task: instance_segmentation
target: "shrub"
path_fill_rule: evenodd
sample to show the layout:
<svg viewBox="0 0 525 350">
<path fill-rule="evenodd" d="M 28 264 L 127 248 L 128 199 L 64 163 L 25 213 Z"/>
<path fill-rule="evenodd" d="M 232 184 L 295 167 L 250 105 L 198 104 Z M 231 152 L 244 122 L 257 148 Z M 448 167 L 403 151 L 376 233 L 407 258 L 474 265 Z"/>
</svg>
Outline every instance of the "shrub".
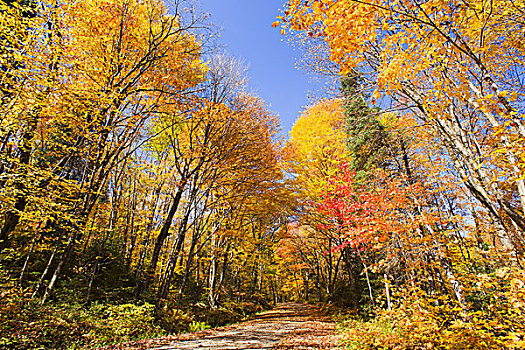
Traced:
<svg viewBox="0 0 525 350">
<path fill-rule="evenodd" d="M 476 309 L 471 304 L 466 308 L 448 297 L 431 298 L 421 290 L 415 289 L 405 290 L 397 296 L 398 304 L 391 310 L 378 310 L 376 318 L 366 321 L 353 319 L 343 325 L 346 342 L 350 349 L 361 350 L 383 349 L 393 350 L 416 349 L 471 350 L 494 349 L 525 349 L 525 294 L 523 290 L 525 274 L 509 272 L 506 274 L 500 274 L 496 280 L 475 285 L 486 290 L 477 292 L 486 294 L 492 289 L 493 295 L 486 295 L 486 301 Z"/>
<path fill-rule="evenodd" d="M 194 316 L 188 313 L 176 308 L 165 308 L 159 311 L 159 325 L 165 330 L 169 333 L 178 333 L 185 332 L 190 330 L 190 325 L 194 320 Z"/>
<path fill-rule="evenodd" d="M 214 309 L 208 310 L 204 316 L 204 322 L 214 327 L 217 326 L 222 326 L 233 323 L 237 322 L 243 318 L 243 315 L 240 314 L 231 309 L 223 307 Z"/>
<path fill-rule="evenodd" d="M 11 296 L 10 300 L 6 300 L 6 295 L 4 294 L 2 306 L 0 340 L 0 348 L 19 349 L 36 349 L 40 348 L 51 349 L 82 348 L 154 337 L 165 334 L 164 330 L 154 324 L 153 311 L 153 306 L 149 304 L 139 305 L 130 304 L 112 305 L 94 304 L 90 307 L 86 307 L 79 304 L 64 304 L 49 306 L 42 306 L 35 302 L 19 296 Z"/>
<path fill-rule="evenodd" d="M 190 332 L 197 332 L 205 330 L 211 328 L 209 325 L 204 322 L 203 322 L 194 321 L 190 323 L 189 328 Z"/>
<path fill-rule="evenodd" d="M 82 321 L 89 323 L 90 329 L 88 333 L 91 339 L 96 339 L 98 342 L 108 344 L 122 342 L 153 337 L 161 335 L 165 333 L 163 329 L 154 323 L 154 318 L 153 314 L 154 306 L 150 304 L 137 305 L 128 303 L 129 304 L 114 305 L 94 304 L 87 313 L 85 313 Z"/>
</svg>

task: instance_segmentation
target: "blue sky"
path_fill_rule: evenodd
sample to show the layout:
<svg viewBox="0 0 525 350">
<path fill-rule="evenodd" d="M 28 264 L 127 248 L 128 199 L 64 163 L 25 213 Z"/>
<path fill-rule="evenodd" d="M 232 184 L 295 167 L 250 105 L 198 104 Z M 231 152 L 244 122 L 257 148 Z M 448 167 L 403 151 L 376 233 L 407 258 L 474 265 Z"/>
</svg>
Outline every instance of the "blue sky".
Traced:
<svg viewBox="0 0 525 350">
<path fill-rule="evenodd" d="M 280 29 L 271 27 L 286 0 L 199 0 L 202 9 L 211 15 L 211 21 L 222 30 L 219 42 L 224 44 L 226 52 L 238 58 L 243 58 L 249 66 L 249 86 L 250 90 L 266 101 L 272 111 L 279 114 L 284 135 L 287 135 L 302 108 L 309 103 L 307 96 L 309 91 L 314 90 L 314 84 L 304 71 L 300 71 L 294 67 L 295 62 L 301 57 L 301 53 L 286 41 L 285 37 L 280 34 Z"/>
</svg>

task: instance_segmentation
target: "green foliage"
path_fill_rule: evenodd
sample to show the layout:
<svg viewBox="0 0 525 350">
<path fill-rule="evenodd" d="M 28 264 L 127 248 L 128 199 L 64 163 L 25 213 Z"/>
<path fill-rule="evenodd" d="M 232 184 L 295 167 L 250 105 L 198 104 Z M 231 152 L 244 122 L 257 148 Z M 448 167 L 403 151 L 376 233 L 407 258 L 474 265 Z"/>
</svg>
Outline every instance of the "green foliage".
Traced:
<svg viewBox="0 0 525 350">
<path fill-rule="evenodd" d="M 224 307 L 220 307 L 218 308 L 209 310 L 205 314 L 200 317 L 204 317 L 204 322 L 213 326 L 223 326 L 237 322 L 242 319 L 243 315 L 231 309 Z"/>
<path fill-rule="evenodd" d="M 159 311 L 158 321 L 159 325 L 169 333 L 178 333 L 190 330 L 190 324 L 194 321 L 194 317 L 189 313 L 176 308 L 165 308 Z"/>
<path fill-rule="evenodd" d="M 190 332 L 196 332 L 208 329 L 210 328 L 210 326 L 204 322 L 194 321 L 192 322 L 191 322 L 189 326 Z"/>
<path fill-rule="evenodd" d="M 235 303 L 231 303 L 229 306 L 233 311 L 243 316 L 244 317 L 263 311 L 264 309 L 268 309 L 268 305 L 265 304 L 264 306 L 260 303 L 258 303 L 250 301 L 244 301 L 246 302 Z"/>
<path fill-rule="evenodd" d="M 75 269 L 78 286 L 75 291 L 85 290 L 95 268 L 95 273 L 93 286 L 90 297 L 88 301 L 100 301 L 102 300 L 117 303 L 126 303 L 133 299 L 133 293 L 136 283 L 135 276 L 130 269 L 122 251 L 121 252 L 122 243 L 120 239 L 116 238 L 104 242 L 96 241 L 89 245 L 84 253 L 78 257 L 83 259 L 79 265 L 85 267 L 82 269 Z M 67 284 L 71 284 L 71 280 Z M 83 297 L 87 296 L 84 293 Z"/>
<path fill-rule="evenodd" d="M 42 306 L 18 294 L 11 294 L 2 296 L 1 332 L 0 347 L 7 347 L 11 349 L 32 349 L 41 348 L 52 349 L 81 348 L 155 337 L 167 333 L 162 328 L 154 324 L 153 310 L 154 306 L 150 304 L 136 305 L 132 304 L 112 305 L 107 305 L 96 303 L 88 307 L 77 304 L 63 304 L 51 306 Z"/>
<path fill-rule="evenodd" d="M 353 350 L 376 349 L 390 349 L 390 339 L 396 338 L 397 334 L 393 329 L 391 322 L 382 320 L 380 321 L 376 320 L 369 322 L 353 319 L 351 320 L 346 320 L 341 327 L 346 336 L 345 342 L 346 348 Z M 388 342 L 384 343 L 386 339 Z"/>
<path fill-rule="evenodd" d="M 147 303 L 135 304 L 131 303 L 113 304 L 101 300 L 88 305 L 75 301 L 73 293 L 76 287 L 72 289 L 60 288 L 59 298 L 70 302 L 53 303 L 42 306 L 38 301 L 31 299 L 31 291 L 17 287 L 15 281 L 9 278 L 2 269 L 2 292 L 0 296 L 0 348 L 19 349 L 61 349 L 94 347 L 185 332 L 194 332 L 204 330 L 214 326 L 220 326 L 237 322 L 249 315 L 263 310 L 262 305 L 252 302 L 227 302 L 224 307 L 210 310 L 205 304 L 193 308 L 191 313 L 174 307 L 161 309 L 155 319 L 154 305 Z"/>
<path fill-rule="evenodd" d="M 71 290 L 64 287 L 60 288 L 60 297 L 63 302 L 41 305 L 38 300 L 31 299 L 31 290 L 18 287 L 15 280 L 8 275 L 5 269 L 0 269 L 1 292 L 0 297 L 0 348 L 19 349 L 36 349 L 40 348 L 51 349 L 81 348 L 92 347 L 160 336 L 170 332 L 187 331 L 192 320 L 189 316 L 180 317 L 181 312 L 177 310 L 160 318 L 159 323 L 154 320 L 154 306 L 148 303 L 134 304 L 130 303 L 114 304 L 99 302 L 94 302 L 89 305 L 77 302 L 81 297 L 75 298 L 73 294 L 76 281 L 72 279 L 73 285 Z"/>
<path fill-rule="evenodd" d="M 346 128 L 347 138 L 346 143 L 350 153 L 350 162 L 353 168 L 358 172 L 368 171 L 370 167 L 386 167 L 386 155 L 388 144 L 388 134 L 384 127 L 379 122 L 376 117 L 379 109 L 369 107 L 365 94 L 360 89 L 361 80 L 358 74 L 352 74 L 346 76 L 341 79 L 341 85 L 340 89 L 344 98 L 344 111 L 346 122 Z"/>
<path fill-rule="evenodd" d="M 108 344 L 139 339 L 143 339 L 163 334 L 165 333 L 159 326 L 154 324 L 154 319 L 153 314 L 154 306 L 146 303 L 142 305 L 127 304 L 115 305 L 94 304 L 89 310 L 89 315 L 92 323 L 92 328 L 90 332 L 92 338 Z"/>
</svg>

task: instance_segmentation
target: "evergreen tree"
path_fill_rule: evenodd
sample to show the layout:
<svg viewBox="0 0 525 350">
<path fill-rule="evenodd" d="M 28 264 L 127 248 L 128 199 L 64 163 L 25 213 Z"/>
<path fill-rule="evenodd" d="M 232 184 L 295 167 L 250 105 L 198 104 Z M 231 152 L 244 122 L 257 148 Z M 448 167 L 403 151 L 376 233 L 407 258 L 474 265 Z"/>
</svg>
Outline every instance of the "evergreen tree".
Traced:
<svg viewBox="0 0 525 350">
<path fill-rule="evenodd" d="M 388 166 L 387 154 L 388 144 L 388 135 L 384 126 L 380 124 L 376 117 L 379 113 L 379 108 L 371 108 L 367 102 L 367 96 L 360 88 L 363 79 L 356 73 L 352 73 L 342 78 L 340 90 L 344 99 L 344 110 L 346 122 L 347 146 L 351 155 L 350 165 L 356 172 L 360 173 L 365 172 L 375 167 L 384 168 Z"/>
</svg>

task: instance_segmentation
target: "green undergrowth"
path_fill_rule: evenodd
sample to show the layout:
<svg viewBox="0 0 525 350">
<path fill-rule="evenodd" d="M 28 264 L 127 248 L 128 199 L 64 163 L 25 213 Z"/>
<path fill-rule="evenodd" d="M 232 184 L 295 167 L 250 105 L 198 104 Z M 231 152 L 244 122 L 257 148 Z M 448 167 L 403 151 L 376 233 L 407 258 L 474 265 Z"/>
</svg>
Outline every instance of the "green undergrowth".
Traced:
<svg viewBox="0 0 525 350">
<path fill-rule="evenodd" d="M 182 310 L 173 307 L 162 310 L 156 321 L 154 314 L 154 305 L 146 302 L 113 304 L 100 302 L 94 302 L 88 305 L 77 303 L 58 303 L 54 302 L 44 305 L 30 299 L 29 291 L 25 293 L 13 289 L 4 291 L 0 297 L 0 349 L 86 349 L 124 342 L 153 338 L 171 334 L 200 331 L 213 327 L 237 322 L 254 313 L 261 311 L 264 306 L 251 302 L 229 302 L 215 309 L 211 309 L 202 302 Z"/>
<path fill-rule="evenodd" d="M 266 296 L 255 293 L 240 293 L 225 289 L 221 291 L 219 306 L 212 309 L 207 302 L 207 290 L 187 287 L 188 291 L 179 302 L 176 295 L 169 295 L 165 306 L 155 315 L 156 292 L 147 291 L 139 300 L 135 299 L 133 291 L 136 283 L 131 272 L 119 260 L 100 272 L 91 290 L 88 289 L 86 276 L 78 269 L 69 267 L 46 303 L 41 305 L 41 294 L 32 299 L 33 289 L 40 275 L 31 272 L 40 269 L 41 259 L 34 258 L 38 266 L 31 266 L 20 286 L 19 275 L 13 272 L 23 259 L 14 254 L 4 258 L 0 266 L 0 349 L 18 350 L 27 349 L 90 349 L 114 344 L 188 332 L 194 332 L 238 322 L 258 312 L 270 308 Z"/>
<path fill-rule="evenodd" d="M 88 306 L 68 303 L 55 303 L 42 306 L 22 296 L 15 296 L 6 301 L 6 294 L 2 299 L 2 304 L 0 340 L 0 348 L 13 349 L 74 349 L 87 348 L 127 341 L 143 339 L 165 335 L 167 331 L 154 321 L 153 312 L 153 305 L 146 303 L 139 305 L 129 303 L 117 305 L 94 303 Z"/>
</svg>

